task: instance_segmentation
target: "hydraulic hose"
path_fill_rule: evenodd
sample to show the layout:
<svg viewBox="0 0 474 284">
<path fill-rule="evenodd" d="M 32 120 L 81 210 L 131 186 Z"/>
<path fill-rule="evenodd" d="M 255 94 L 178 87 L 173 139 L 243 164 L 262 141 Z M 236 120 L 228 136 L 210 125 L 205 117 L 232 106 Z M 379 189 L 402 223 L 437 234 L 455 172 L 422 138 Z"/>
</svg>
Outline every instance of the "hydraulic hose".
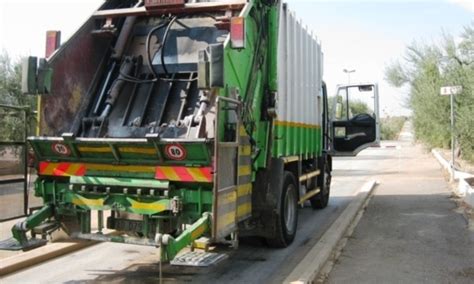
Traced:
<svg viewBox="0 0 474 284">
<path fill-rule="evenodd" d="M 164 60 L 164 56 L 165 46 L 172 26 L 176 21 L 178 19 L 176 15 L 169 23 L 165 31 L 163 39 L 163 43 L 161 47 L 161 62 L 163 69 L 165 73 L 168 78 L 170 77 L 170 75 L 166 67 L 166 65 Z"/>
<path fill-rule="evenodd" d="M 171 22 L 166 22 L 164 23 L 159 25 L 151 29 L 147 36 L 146 41 L 146 49 L 147 63 L 151 73 L 152 73 L 155 78 L 158 78 L 158 75 L 153 68 L 150 52 L 150 43 L 152 35 L 157 31 L 162 28 L 166 27 Z M 164 44 L 163 42 L 159 48 L 157 52 L 161 49 L 163 48 Z"/>
</svg>

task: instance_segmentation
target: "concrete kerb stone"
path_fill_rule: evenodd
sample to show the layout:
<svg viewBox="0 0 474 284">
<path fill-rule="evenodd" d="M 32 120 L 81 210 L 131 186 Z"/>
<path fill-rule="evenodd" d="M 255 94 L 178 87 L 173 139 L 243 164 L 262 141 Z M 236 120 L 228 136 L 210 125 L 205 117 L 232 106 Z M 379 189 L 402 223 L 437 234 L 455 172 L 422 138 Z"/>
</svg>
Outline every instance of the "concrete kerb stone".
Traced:
<svg viewBox="0 0 474 284">
<path fill-rule="evenodd" d="M 376 184 L 375 180 L 371 180 L 363 185 L 354 199 L 319 240 L 283 282 L 284 283 L 313 283 L 316 279 L 316 278 L 340 246 L 340 242 L 349 232 L 351 228 L 353 229 L 362 215 L 362 209 L 367 205 L 367 201 L 372 194 Z"/>
<path fill-rule="evenodd" d="M 462 197 L 463 201 L 472 208 L 474 208 L 474 189 L 471 185 L 470 181 L 474 180 L 474 175 L 460 171 L 454 170 L 454 180 L 458 180 L 458 185 L 456 190 L 456 194 Z M 451 175 L 453 170 L 449 162 L 443 158 L 441 154 L 437 150 L 433 149 L 432 152 L 433 155 L 444 169 Z"/>
<path fill-rule="evenodd" d="M 69 242 L 61 242 L 55 243 L 39 248 L 17 255 L 6 258 L 1 260 L 0 269 L 0 277 L 20 270 L 52 259 L 93 245 L 97 244 L 97 242 L 91 241 L 71 241 Z"/>
</svg>

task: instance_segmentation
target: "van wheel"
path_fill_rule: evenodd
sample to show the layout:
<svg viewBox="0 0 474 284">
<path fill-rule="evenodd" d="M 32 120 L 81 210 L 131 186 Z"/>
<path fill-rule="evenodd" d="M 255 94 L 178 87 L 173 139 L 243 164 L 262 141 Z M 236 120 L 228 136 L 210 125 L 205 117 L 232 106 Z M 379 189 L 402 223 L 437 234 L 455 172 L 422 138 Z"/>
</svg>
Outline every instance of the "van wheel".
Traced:
<svg viewBox="0 0 474 284">
<path fill-rule="evenodd" d="M 324 209 L 328 204 L 330 194 L 331 174 L 327 159 L 324 159 L 324 163 L 321 168 L 322 168 L 322 173 L 318 176 L 317 183 L 320 188 L 320 192 L 312 198 L 310 199 L 311 205 L 313 209 Z"/>
<path fill-rule="evenodd" d="M 289 246 L 293 241 L 296 235 L 298 216 L 298 210 L 297 201 L 298 197 L 295 179 L 291 172 L 284 172 L 284 180 L 280 198 L 280 208 L 278 216 L 275 221 L 275 233 L 274 237 L 266 239 L 269 247 L 282 248 Z"/>
</svg>

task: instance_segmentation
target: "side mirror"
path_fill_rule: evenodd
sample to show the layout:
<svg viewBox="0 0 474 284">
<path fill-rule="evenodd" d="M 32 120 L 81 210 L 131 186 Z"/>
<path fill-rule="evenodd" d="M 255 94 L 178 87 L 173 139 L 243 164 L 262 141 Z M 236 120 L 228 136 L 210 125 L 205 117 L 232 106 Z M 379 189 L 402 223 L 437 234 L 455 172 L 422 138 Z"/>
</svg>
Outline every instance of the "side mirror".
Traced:
<svg viewBox="0 0 474 284">
<path fill-rule="evenodd" d="M 53 72 L 51 67 L 50 69 L 48 62 L 43 58 L 39 60 L 39 65 L 37 77 L 37 86 L 38 94 L 49 94 L 51 90 L 52 82 L 52 74 Z"/>
<path fill-rule="evenodd" d="M 369 92 L 373 91 L 373 85 L 362 85 L 358 87 L 359 92 Z"/>
<path fill-rule="evenodd" d="M 37 57 L 35 57 L 29 56 L 31 57 L 24 58 L 22 62 L 22 81 L 21 88 L 22 94 L 37 94 L 37 77 L 36 79 L 37 71 Z"/>
<path fill-rule="evenodd" d="M 22 84 L 21 86 L 23 94 L 35 95 L 48 94 L 50 93 L 52 82 L 52 69 L 48 65 L 46 59 L 40 59 L 38 67 L 38 61 L 37 57 L 30 56 L 24 59 L 22 63 Z"/>
<path fill-rule="evenodd" d="M 224 48 L 223 44 L 213 44 L 209 45 L 208 49 L 199 51 L 198 59 L 198 86 L 200 89 L 204 89 L 224 87 Z"/>
</svg>

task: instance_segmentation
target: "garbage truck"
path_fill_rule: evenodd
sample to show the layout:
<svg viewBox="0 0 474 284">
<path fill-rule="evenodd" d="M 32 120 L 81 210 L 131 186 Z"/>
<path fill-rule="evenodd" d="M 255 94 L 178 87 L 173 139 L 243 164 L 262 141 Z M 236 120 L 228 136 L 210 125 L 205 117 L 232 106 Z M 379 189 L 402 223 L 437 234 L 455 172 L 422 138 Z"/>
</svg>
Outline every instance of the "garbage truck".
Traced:
<svg viewBox="0 0 474 284">
<path fill-rule="evenodd" d="M 330 119 L 326 84 L 323 80 L 323 53 L 319 40 L 282 2 L 273 0 L 194 1 L 176 0 L 106 0 L 65 44 L 58 46 L 58 33 L 48 32 L 47 49 L 53 53 L 44 59 L 29 57 L 24 61 L 22 87 L 24 94 L 38 95 L 38 127 L 36 136 L 27 139 L 34 153 L 37 178 L 34 184 L 34 194 L 43 199 L 43 205 L 11 229 L 18 248 L 28 250 L 45 244 L 47 240 L 35 237 L 60 229 L 74 238 L 161 247 L 161 261 L 172 261 L 185 247 L 202 248 L 221 243 L 237 246 L 240 236 L 256 236 L 264 238 L 270 247 L 288 247 L 297 235 L 298 210 L 305 204 L 319 210 L 328 206 L 333 154 L 353 155 L 378 141 L 378 113 L 354 116 L 345 108 L 347 116 L 334 120 Z M 377 93 L 377 84 L 339 86 L 337 110 L 345 110 L 340 104 L 349 102 L 349 88 Z"/>
</svg>

